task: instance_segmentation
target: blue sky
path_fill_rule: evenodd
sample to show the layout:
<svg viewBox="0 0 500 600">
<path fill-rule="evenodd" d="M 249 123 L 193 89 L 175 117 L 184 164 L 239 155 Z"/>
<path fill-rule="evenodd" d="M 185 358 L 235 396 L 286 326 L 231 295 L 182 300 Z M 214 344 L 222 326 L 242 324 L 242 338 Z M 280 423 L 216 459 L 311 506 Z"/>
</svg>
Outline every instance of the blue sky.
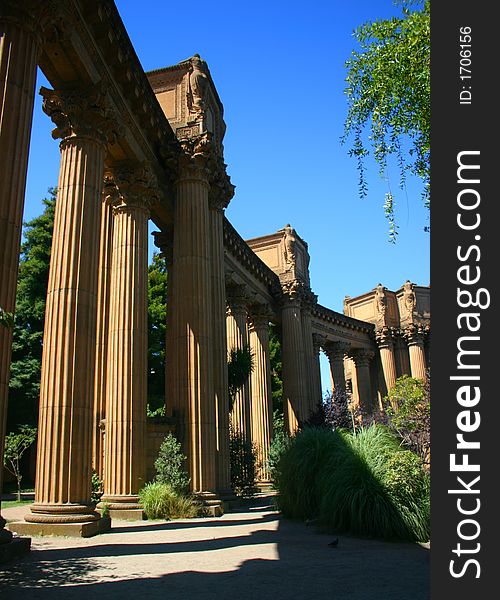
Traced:
<svg viewBox="0 0 500 600">
<path fill-rule="evenodd" d="M 245 239 L 273 232 L 290 223 L 309 244 L 312 288 L 322 304 L 341 312 L 344 295 L 355 296 L 371 289 L 381 282 L 390 289 L 397 289 L 407 279 L 422 285 L 429 284 L 429 235 L 423 231 L 429 214 L 422 206 L 420 181 L 410 181 L 406 192 L 397 193 L 397 215 L 400 231 L 396 246 L 387 242 L 388 226 L 381 207 L 388 185 L 378 177 L 376 168 L 369 169 L 369 195 L 362 200 L 358 197 L 356 165 L 340 142 L 347 106 L 343 91 L 345 86 L 345 61 L 356 46 L 351 32 L 363 22 L 400 13 L 390 0 L 324 1 L 297 2 L 293 0 L 244 3 L 224 1 L 209 3 L 193 0 L 177 9 L 174 2 L 115 0 L 143 68 L 151 70 L 174 64 L 198 52 L 207 62 L 225 109 L 225 158 L 236 193 L 225 214 Z M 25 221 L 41 213 L 41 201 L 48 187 L 57 185 L 59 158 L 58 143 L 50 138 L 51 122 L 42 114 L 38 97 L 35 110 L 26 196 Z M 389 174 L 392 189 L 397 188 L 398 173 L 395 167 Z M 36 86 L 48 85 L 40 76 Z M 321 372 L 327 372 L 323 359 Z"/>
</svg>

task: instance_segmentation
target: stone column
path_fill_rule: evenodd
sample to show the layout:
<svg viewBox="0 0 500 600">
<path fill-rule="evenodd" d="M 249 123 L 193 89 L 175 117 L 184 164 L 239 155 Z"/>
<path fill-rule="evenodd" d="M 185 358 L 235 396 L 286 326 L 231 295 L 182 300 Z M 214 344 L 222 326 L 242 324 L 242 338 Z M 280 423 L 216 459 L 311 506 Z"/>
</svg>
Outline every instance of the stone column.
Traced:
<svg viewBox="0 0 500 600">
<path fill-rule="evenodd" d="M 412 377 L 424 380 L 426 379 L 426 367 L 424 345 L 424 338 L 423 331 L 415 325 L 412 325 L 405 329 L 405 336 L 409 351 L 411 374 Z"/>
<path fill-rule="evenodd" d="M 99 245 L 104 157 L 107 142 L 114 139 L 114 127 L 104 103 L 104 95 L 99 88 L 83 92 L 75 91 L 56 92 L 42 88 L 41 92 L 44 97 L 44 110 L 57 125 L 52 137 L 61 137 L 61 161 L 47 296 L 40 397 L 40 408 L 35 502 L 25 519 L 32 524 L 31 531 L 69 535 L 89 536 L 97 533 L 99 516 L 91 503 L 91 467 L 92 421 L 96 336 L 96 302 L 98 279 Z"/>
<path fill-rule="evenodd" d="M 306 371 L 303 359 L 303 337 L 301 317 L 300 300 L 298 291 L 293 286 L 289 288 L 289 293 L 284 293 L 282 308 L 282 360 L 283 394 L 285 420 L 289 433 L 293 434 L 306 419 Z"/>
<path fill-rule="evenodd" d="M 333 392 L 337 389 L 346 389 L 344 361 L 344 355 L 349 351 L 350 345 L 349 343 L 338 341 L 329 341 L 324 345 L 325 352 L 329 360 L 331 377 L 332 391 Z"/>
<path fill-rule="evenodd" d="M 104 477 L 104 421 L 106 413 L 106 395 L 108 338 L 110 309 L 110 276 L 112 241 L 113 223 L 112 209 L 109 194 L 110 179 L 105 179 L 103 197 L 101 208 L 101 225 L 99 255 L 97 306 L 96 351 L 93 422 L 92 466 L 102 481 Z"/>
<path fill-rule="evenodd" d="M 270 475 L 268 466 L 269 450 L 272 434 L 272 405 L 271 374 L 269 348 L 269 321 L 270 315 L 268 307 L 260 305 L 253 307 L 251 314 L 250 337 L 250 346 L 254 359 L 254 369 L 251 376 L 251 389 L 252 393 L 251 406 L 252 441 L 257 450 L 258 474 L 256 479 L 260 482 L 270 482 Z"/>
<path fill-rule="evenodd" d="M 0 17 L 0 116 L 0 219 L 0 308 L 10 313 L 14 313 L 15 303 L 26 177 L 34 98 L 37 59 L 41 43 L 35 32 L 35 20 L 26 13 L 15 2 L 6 5 L 2 4 L 2 13 Z M 12 328 L 0 326 L 0 491 L 3 483 L 3 456 L 12 341 Z M 0 544 L 9 542 L 13 536 L 4 528 L 5 522 L 0 514 Z"/>
<path fill-rule="evenodd" d="M 311 415 L 316 410 L 318 405 L 321 401 L 321 390 L 318 396 L 317 367 L 319 356 L 314 350 L 311 317 L 311 308 L 310 310 L 311 299 L 307 296 L 303 302 L 301 308 L 301 324 L 303 339 L 303 361 L 306 379 L 305 380 L 305 386 L 304 421 L 307 421 Z"/>
<path fill-rule="evenodd" d="M 247 298 L 245 292 L 244 286 L 230 286 L 227 291 L 227 346 L 228 352 L 234 349 L 241 349 L 249 344 L 247 321 Z M 250 377 L 243 387 L 237 392 L 231 412 L 232 424 L 237 431 L 239 431 L 245 440 L 251 440 L 251 393 L 250 391 L 251 379 Z"/>
<path fill-rule="evenodd" d="M 360 408 L 363 414 L 370 415 L 374 413 L 375 409 L 375 403 L 372 394 L 370 372 L 370 362 L 374 356 L 374 352 L 364 349 L 358 349 L 353 351 L 351 356 L 355 362 L 356 372 L 357 388 Z"/>
<path fill-rule="evenodd" d="M 173 263 L 175 274 L 170 298 L 171 302 L 172 320 L 176 323 L 174 344 L 176 357 L 173 367 L 173 415 L 178 421 L 178 434 L 187 458 L 187 465 L 193 491 L 206 497 L 217 489 L 216 466 L 216 415 L 214 399 L 212 318 L 212 285 L 210 265 L 209 173 L 207 167 L 210 150 L 196 140 L 182 142 L 183 152 L 179 164 L 179 173 L 176 185 L 176 195 L 174 219 L 174 240 Z"/>
<path fill-rule="evenodd" d="M 394 350 L 394 338 L 393 331 L 387 328 L 384 328 L 376 333 L 376 341 L 379 348 L 380 355 L 383 373 L 387 392 L 394 387 L 396 379 L 396 366 Z"/>
<path fill-rule="evenodd" d="M 106 408 L 105 459 L 104 493 L 99 506 L 107 505 L 112 517 L 134 516 L 141 517 L 138 493 L 145 482 L 145 446 L 147 383 L 147 282 L 149 205 L 157 195 L 155 177 L 147 165 L 115 167 L 111 172 L 117 189 L 113 202 L 113 233 L 111 267 L 109 339 Z"/>
<path fill-rule="evenodd" d="M 230 473 L 229 446 L 229 406 L 227 364 L 226 315 L 226 295 L 224 265 L 223 212 L 232 196 L 232 190 L 226 190 L 230 193 L 222 193 L 216 194 L 211 190 L 209 215 L 211 276 L 212 280 L 212 309 L 213 343 L 214 391 L 215 396 L 216 426 L 217 489 L 220 496 L 225 497 L 232 496 Z"/>
</svg>

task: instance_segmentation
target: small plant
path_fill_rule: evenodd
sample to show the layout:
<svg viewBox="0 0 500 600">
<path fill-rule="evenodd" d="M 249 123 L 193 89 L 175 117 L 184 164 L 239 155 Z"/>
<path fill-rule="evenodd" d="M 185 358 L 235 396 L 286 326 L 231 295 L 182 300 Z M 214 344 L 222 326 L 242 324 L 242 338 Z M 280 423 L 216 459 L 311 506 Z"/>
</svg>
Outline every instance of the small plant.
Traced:
<svg viewBox="0 0 500 600">
<path fill-rule="evenodd" d="M 106 503 L 103 504 L 101 511 L 101 517 L 104 518 L 109 518 L 110 514 L 110 512 L 109 505 Z"/>
<path fill-rule="evenodd" d="M 21 483 L 23 476 L 21 473 L 20 462 L 22 457 L 31 445 L 35 442 L 37 434 L 37 429 L 26 425 L 20 425 L 17 433 L 13 432 L 9 433 L 5 439 L 4 459 L 4 464 L 6 468 L 11 474 L 15 476 L 17 484 L 17 501 L 21 502 Z"/>
<path fill-rule="evenodd" d="M 190 518 L 198 516 L 199 512 L 199 507 L 193 498 L 181 494 L 169 484 L 157 482 L 153 482 L 145 485 L 139 494 L 140 501 L 143 507 L 145 515 L 149 519 L 167 519 Z"/>
<path fill-rule="evenodd" d="M 231 426 L 230 431 L 230 462 L 231 484 L 232 490 L 237 496 L 244 497 L 252 497 L 256 491 L 255 485 L 256 477 L 256 453 L 252 444 L 244 439 L 240 432 L 235 430 Z"/>
<path fill-rule="evenodd" d="M 100 500 L 103 493 L 103 481 L 95 470 L 92 470 L 91 483 L 91 502 L 96 505 Z M 109 508 L 108 511 L 109 513 Z"/>
<path fill-rule="evenodd" d="M 161 444 L 158 456 L 154 464 L 156 472 L 155 481 L 162 484 L 167 484 L 175 491 L 180 494 L 186 493 L 189 487 L 190 479 L 183 467 L 186 457 L 181 451 L 181 445 L 172 433 L 169 433 Z"/>
<path fill-rule="evenodd" d="M 165 410 L 165 406 L 163 405 L 155 409 L 152 409 L 150 404 L 148 402 L 147 407 L 147 417 L 150 418 L 165 417 L 166 412 Z"/>
</svg>

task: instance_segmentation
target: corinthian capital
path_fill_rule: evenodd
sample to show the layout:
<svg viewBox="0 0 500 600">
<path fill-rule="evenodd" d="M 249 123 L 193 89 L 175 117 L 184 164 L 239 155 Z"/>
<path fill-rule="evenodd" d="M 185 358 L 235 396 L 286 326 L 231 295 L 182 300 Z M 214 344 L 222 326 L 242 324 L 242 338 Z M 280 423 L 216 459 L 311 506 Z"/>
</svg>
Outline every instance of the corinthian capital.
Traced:
<svg viewBox="0 0 500 600">
<path fill-rule="evenodd" d="M 389 327 L 385 326 L 375 333 L 375 339 L 377 344 L 379 348 L 389 348 L 393 346 L 395 338 L 396 333 L 396 329 Z"/>
<path fill-rule="evenodd" d="M 249 309 L 249 315 L 252 327 L 256 330 L 262 328 L 267 328 L 269 324 L 272 314 L 272 312 L 268 304 L 252 304 Z"/>
<path fill-rule="evenodd" d="M 350 348 L 350 343 L 341 341 L 328 341 L 324 346 L 325 353 L 330 361 L 343 360 L 345 354 L 347 354 Z"/>
<path fill-rule="evenodd" d="M 41 86 L 40 93 L 43 98 L 42 109 L 52 120 L 56 126 L 52 132 L 53 139 L 61 138 L 65 139 L 71 136 L 80 136 L 89 137 L 105 144 L 115 142 L 117 137 L 122 136 L 122 128 L 118 123 L 112 110 L 107 106 L 105 89 L 100 83 L 91 88 L 66 90 L 51 90 Z"/>
<path fill-rule="evenodd" d="M 351 351 L 350 356 L 354 361 L 357 366 L 364 366 L 364 365 L 368 366 L 374 357 L 374 352 L 370 350 L 361 348 L 357 349 Z"/>
<path fill-rule="evenodd" d="M 107 169 L 105 176 L 105 190 L 108 194 L 107 198 L 112 204 L 115 210 L 138 209 L 148 211 L 152 204 L 158 201 L 159 193 L 157 179 L 149 164 L 147 163 L 134 164 L 136 165 L 124 164 Z"/>
</svg>

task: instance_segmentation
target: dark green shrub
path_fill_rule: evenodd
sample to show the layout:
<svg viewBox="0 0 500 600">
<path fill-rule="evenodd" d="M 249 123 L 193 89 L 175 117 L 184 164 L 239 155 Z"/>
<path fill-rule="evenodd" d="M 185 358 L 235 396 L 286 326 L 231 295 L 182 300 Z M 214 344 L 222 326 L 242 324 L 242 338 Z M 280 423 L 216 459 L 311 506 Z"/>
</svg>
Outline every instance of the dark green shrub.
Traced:
<svg viewBox="0 0 500 600">
<path fill-rule="evenodd" d="M 199 514 L 199 507 L 193 498 L 181 494 L 169 484 L 156 482 L 152 482 L 145 485 L 139 494 L 141 504 L 148 519 L 161 519 L 192 518 Z"/>
<path fill-rule="evenodd" d="M 154 464 L 156 471 L 155 481 L 163 484 L 167 484 L 173 489 L 180 494 L 187 492 L 190 483 L 190 479 L 183 467 L 186 457 L 181 451 L 181 445 L 176 439 L 172 433 L 169 433 L 161 444 L 158 456 Z"/>
</svg>

